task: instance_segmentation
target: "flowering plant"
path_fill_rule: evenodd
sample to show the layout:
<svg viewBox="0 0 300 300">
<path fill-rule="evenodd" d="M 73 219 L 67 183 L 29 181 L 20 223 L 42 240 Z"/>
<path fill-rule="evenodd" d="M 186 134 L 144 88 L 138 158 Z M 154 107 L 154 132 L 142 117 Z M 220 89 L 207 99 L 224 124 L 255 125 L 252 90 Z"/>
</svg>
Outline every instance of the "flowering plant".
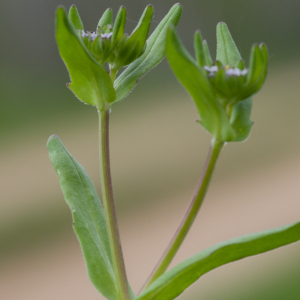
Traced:
<svg viewBox="0 0 300 300">
<path fill-rule="evenodd" d="M 68 86 L 80 100 L 97 108 L 99 115 L 100 137 L 100 160 L 101 192 L 99 197 L 90 178 L 84 169 L 68 152 L 58 137 L 54 135 L 49 138 L 48 147 L 50 159 L 58 176 L 65 199 L 72 211 L 74 229 L 82 248 L 90 279 L 100 293 L 110 300 L 161 300 L 170 300 L 175 298 L 205 273 L 222 265 L 249 256 L 259 254 L 296 241 L 300 240 L 300 223 L 293 224 L 278 228 L 233 239 L 213 246 L 189 258 L 167 272 L 167 269 L 187 234 L 202 204 L 209 185 L 216 162 L 225 143 L 243 141 L 248 137 L 252 126 L 250 118 L 252 103 L 252 97 L 262 86 L 266 78 L 268 62 L 268 55 L 266 45 L 252 46 L 249 69 L 245 65 L 225 23 L 218 23 L 217 28 L 217 58 L 214 64 L 206 42 L 202 38 L 200 32 L 196 32 L 194 41 L 196 60 L 187 52 L 176 33 L 175 28 L 181 16 L 181 6 L 176 3 L 147 40 L 153 9 L 150 5 L 146 8 L 137 26 L 129 36 L 124 33 L 126 14 L 125 8 L 121 6 L 114 23 L 111 9 L 106 10 L 100 19 L 95 32 L 85 31 L 75 5 L 71 7 L 68 16 L 63 8 L 57 9 L 56 24 L 56 38 L 60 54 L 70 72 L 71 82 Z M 213 137 L 206 164 L 189 206 L 170 243 L 137 297 L 132 291 L 127 279 L 123 258 L 114 203 L 110 171 L 108 123 L 111 106 L 125 97 L 141 77 L 159 62 L 166 55 L 173 71 L 180 82 L 187 90 L 195 102 L 200 118 L 199 122 Z M 124 71 L 118 75 L 119 70 L 124 67 Z"/>
</svg>

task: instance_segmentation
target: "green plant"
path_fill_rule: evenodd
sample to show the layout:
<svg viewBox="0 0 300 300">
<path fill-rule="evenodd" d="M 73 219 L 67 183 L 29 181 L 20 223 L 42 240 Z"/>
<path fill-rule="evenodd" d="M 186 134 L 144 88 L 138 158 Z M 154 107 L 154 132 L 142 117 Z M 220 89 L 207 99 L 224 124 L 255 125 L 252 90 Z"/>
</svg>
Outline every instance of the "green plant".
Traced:
<svg viewBox="0 0 300 300">
<path fill-rule="evenodd" d="M 201 276 L 209 271 L 222 265 L 249 256 L 259 254 L 296 241 L 300 240 L 300 223 L 293 224 L 267 231 L 236 238 L 213 246 L 193 256 L 166 272 L 192 224 L 203 202 L 217 160 L 224 144 L 228 142 L 237 142 L 245 140 L 249 135 L 252 125 L 250 118 L 252 103 L 252 97 L 263 85 L 267 74 L 268 56 L 266 45 L 253 45 L 251 52 L 249 69 L 245 65 L 225 23 L 218 23 L 217 28 L 217 61 L 213 63 L 207 44 L 202 38 L 200 32 L 196 32 L 194 42 L 196 59 L 192 58 L 183 46 L 174 29 L 181 16 L 181 6 L 176 3 L 147 40 L 153 11 L 152 5 L 147 6 L 137 26 L 129 37 L 124 33 L 126 17 L 126 8 L 121 7 L 114 22 L 111 9 L 106 10 L 100 19 L 95 32 L 85 32 L 76 7 L 72 5 L 67 16 L 63 8 L 58 8 L 56 16 L 56 38 L 60 54 L 70 72 L 71 82 L 68 86 L 80 100 L 97 108 L 99 116 L 100 140 L 100 162 L 101 190 L 100 199 L 90 178 L 82 166 L 70 155 L 57 136 L 51 136 L 48 141 L 48 147 L 50 159 L 58 176 L 65 199 L 72 211 L 74 229 L 82 248 L 90 279 L 97 289 L 109 300 L 150 299 L 174 299 Z M 111 106 L 125 97 L 141 77 L 163 59 L 166 53 L 171 67 L 178 79 L 191 95 L 196 105 L 200 118 L 199 122 L 213 137 L 206 164 L 190 205 L 174 236 L 159 262 L 148 279 L 139 295 L 135 296 L 130 287 L 126 275 L 123 259 L 114 204 L 110 171 L 109 150 L 109 116 Z M 118 73 L 122 67 L 126 67 L 119 76 Z"/>
</svg>

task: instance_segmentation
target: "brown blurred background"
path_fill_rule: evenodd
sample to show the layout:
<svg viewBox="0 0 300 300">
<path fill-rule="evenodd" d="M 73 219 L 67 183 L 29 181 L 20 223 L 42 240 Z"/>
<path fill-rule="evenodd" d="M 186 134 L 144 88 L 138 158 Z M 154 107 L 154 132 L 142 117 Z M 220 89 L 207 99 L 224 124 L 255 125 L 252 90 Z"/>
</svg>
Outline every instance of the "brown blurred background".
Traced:
<svg viewBox="0 0 300 300">
<path fill-rule="evenodd" d="M 69 77 L 64 65 L 59 56 L 54 37 L 54 11 L 62 3 L 67 9 L 75 2 L 87 30 L 94 30 L 102 12 L 108 7 L 113 8 L 115 14 L 122 3 L 128 10 L 127 32 L 131 32 L 148 1 L 103 1 L 81 0 L 75 1 L 21 1 L 0 1 L 1 48 L 0 56 L 0 300 L 63 300 L 102 299 L 88 279 L 79 245 L 73 233 L 71 215 L 62 195 L 56 175 L 48 159 L 46 141 L 51 134 L 57 134 L 68 149 L 90 174 L 97 188 L 99 187 L 98 160 L 97 114 L 95 109 L 80 103 L 66 87 Z M 176 263 L 216 243 L 233 237 L 298 221 L 300 217 L 300 133 L 300 59 L 300 2 L 296 0 L 266 0 L 244 1 L 238 0 L 200 1 L 182 0 L 183 15 L 177 31 L 191 53 L 194 30 L 200 29 L 210 45 L 211 52 L 215 55 L 215 26 L 220 21 L 226 22 L 244 58 L 248 61 L 251 44 L 264 41 L 269 48 L 270 60 L 269 76 L 261 92 L 255 96 L 252 118 L 255 123 L 250 138 L 244 143 L 227 145 L 221 155 L 209 193 L 198 218 L 185 243 L 175 259 Z M 195 187 L 209 147 L 210 137 L 195 121 L 197 114 L 190 97 L 179 84 L 165 61 L 144 77 L 126 100 L 113 107 L 111 118 L 111 149 L 112 171 L 119 223 L 128 275 L 134 291 L 138 291 L 171 237 L 187 205 Z M 226 300 L 271 299 L 300 299 L 300 244 L 296 243 L 272 252 L 233 263 L 208 273 L 182 295 L 178 299 Z M 152 0 L 155 10 L 152 30 L 175 2 Z"/>
</svg>

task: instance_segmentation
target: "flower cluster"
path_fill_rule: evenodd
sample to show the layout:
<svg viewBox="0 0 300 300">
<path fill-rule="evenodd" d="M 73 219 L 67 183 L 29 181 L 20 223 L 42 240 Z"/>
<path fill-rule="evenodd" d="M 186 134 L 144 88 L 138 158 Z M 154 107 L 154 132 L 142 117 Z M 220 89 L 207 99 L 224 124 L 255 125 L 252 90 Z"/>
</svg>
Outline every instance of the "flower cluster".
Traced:
<svg viewBox="0 0 300 300">
<path fill-rule="evenodd" d="M 233 105 L 240 101 L 244 100 L 248 98 L 259 90 L 264 82 L 266 77 L 267 65 L 267 50 L 264 44 L 252 46 L 252 51 L 250 59 L 250 69 L 245 68 L 244 60 L 238 60 L 235 65 L 223 64 L 217 60 L 216 63 L 210 66 L 203 66 L 203 68 L 206 72 L 207 77 L 212 85 L 217 95 L 217 96 L 224 106 Z"/>
<path fill-rule="evenodd" d="M 107 110 L 115 103 L 124 99 L 137 83 L 139 79 L 159 63 L 165 57 L 165 42 L 167 33 L 167 29 L 171 26 L 177 26 L 181 16 L 182 8 L 180 4 L 174 4 L 167 14 L 156 27 L 148 39 L 153 12 L 153 7 L 149 4 L 145 9 L 135 28 L 131 34 L 126 34 L 125 29 L 126 17 L 127 13 L 125 8 L 121 6 L 114 20 L 113 17 L 112 9 L 107 9 L 100 18 L 95 31 L 86 31 L 80 17 L 75 5 L 70 7 L 68 14 L 63 7 L 59 7 L 56 12 L 56 31 L 55 35 L 60 55 L 64 62 L 69 72 L 71 81 L 67 86 L 74 93 L 78 99 L 87 104 L 96 106 L 99 111 Z M 118 73 L 122 67 L 126 67 L 119 74 Z M 108 68 L 103 65 L 108 64 Z"/>
<path fill-rule="evenodd" d="M 167 42 L 167 56 L 171 67 L 179 80 L 190 93 L 198 109 L 200 118 L 199 122 L 205 128 L 217 139 L 224 142 L 233 141 L 241 141 L 247 138 L 250 132 L 252 125 L 250 118 L 252 103 L 251 96 L 259 91 L 265 80 L 267 74 L 268 58 L 267 48 L 264 44 L 254 45 L 251 50 L 250 63 L 247 69 L 245 65 L 228 29 L 226 24 L 221 22 L 217 26 L 217 56 L 215 62 L 212 60 L 207 43 L 202 38 L 200 32 L 196 32 L 194 41 L 196 60 L 191 57 L 185 49 L 175 31 L 170 29 Z"/>
<path fill-rule="evenodd" d="M 93 57 L 103 66 L 106 61 L 109 65 L 110 68 L 115 74 L 120 68 L 128 65 L 141 56 L 144 52 L 146 47 L 146 43 L 151 23 L 153 12 L 153 8 L 150 4 L 146 8 L 136 28 L 135 28 L 130 36 L 124 32 L 127 13 L 125 7 L 121 6 L 113 24 L 112 10 L 108 9 L 104 12 L 98 23 L 96 31 L 92 32 L 88 31 L 84 31 L 83 25 L 77 10 L 75 6 L 72 6 L 69 13 L 69 18 L 72 24 L 77 31 L 78 35 Z"/>
</svg>

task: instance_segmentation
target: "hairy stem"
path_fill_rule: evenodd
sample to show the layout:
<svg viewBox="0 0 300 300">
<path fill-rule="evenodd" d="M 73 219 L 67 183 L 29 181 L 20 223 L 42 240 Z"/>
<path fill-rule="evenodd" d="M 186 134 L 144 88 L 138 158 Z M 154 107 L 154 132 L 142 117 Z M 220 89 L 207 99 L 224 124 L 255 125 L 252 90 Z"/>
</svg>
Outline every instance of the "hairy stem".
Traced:
<svg viewBox="0 0 300 300">
<path fill-rule="evenodd" d="M 188 232 L 195 219 L 196 216 L 202 204 L 208 188 L 212 175 L 215 165 L 219 155 L 224 143 L 213 140 L 209 152 L 203 172 L 191 201 L 189 205 L 185 214 L 168 246 L 144 285 L 142 291 L 148 287 L 152 282 L 165 272 L 177 252 Z"/>
<path fill-rule="evenodd" d="M 119 232 L 117 222 L 116 212 L 114 203 L 112 185 L 110 168 L 109 149 L 109 108 L 103 111 L 99 111 L 100 139 L 100 163 L 101 189 L 103 205 L 105 213 L 107 229 L 113 264 L 114 272 L 116 276 L 120 300 L 129 300 L 130 298 L 128 288 L 128 283 L 125 268 L 122 252 Z"/>
</svg>

